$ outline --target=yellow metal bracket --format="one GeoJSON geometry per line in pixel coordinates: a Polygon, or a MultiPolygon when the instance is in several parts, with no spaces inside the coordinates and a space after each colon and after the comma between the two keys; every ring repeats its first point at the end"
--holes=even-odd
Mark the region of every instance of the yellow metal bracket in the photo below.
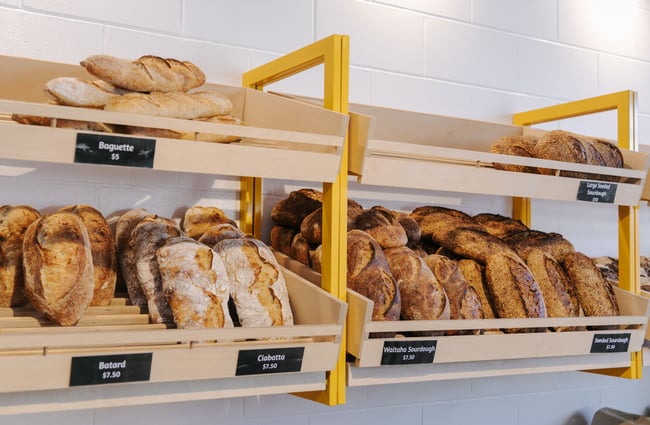
{"type": "MultiPolygon", "coordinates": [[[[513,124],[526,126],[612,110],[617,110],[618,144],[620,148],[638,151],[638,144],[636,134],[636,124],[637,100],[635,91],[623,91],[524,112],[513,115],[513,124]]],[[[638,294],[640,290],[640,255],[638,205],[636,206],[618,206],[618,215],[619,282],[621,288],[638,294]]],[[[641,352],[633,352],[631,356],[631,362],[630,367],[598,370],[594,372],[633,379],[640,379],[642,375],[643,362],[641,352]]],[[[526,198],[516,198],[513,205],[513,217],[522,219],[526,224],[530,224],[530,200],[526,198]]]]}
{"type": "MultiPolygon", "coordinates": [[[[261,90],[267,85],[300,73],[319,65],[324,65],[324,78],[323,107],[344,114],[348,114],[349,44],[349,37],[345,35],[332,35],[244,73],[242,82],[243,86],[261,90]]],[[[341,300],[346,300],[346,267],[347,193],[347,140],[342,153],[340,170],[334,183],[323,183],[323,228],[322,287],[341,300]]],[[[258,178],[242,178],[242,196],[241,201],[242,223],[247,223],[245,228],[249,233],[259,237],[262,209],[262,180],[258,178]]],[[[345,404],[345,335],[342,335],[341,349],[336,368],[328,373],[326,390],[296,394],[329,405],[345,404]]]]}

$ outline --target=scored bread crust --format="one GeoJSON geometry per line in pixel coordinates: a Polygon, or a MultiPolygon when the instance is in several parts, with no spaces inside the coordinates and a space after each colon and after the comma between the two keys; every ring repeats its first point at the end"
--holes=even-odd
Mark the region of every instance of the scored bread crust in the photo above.
{"type": "Polygon", "coordinates": [[[236,222],[228,217],[222,209],[216,207],[200,206],[194,206],[189,208],[185,211],[182,223],[182,230],[190,237],[197,240],[201,237],[208,228],[219,224],[228,223],[236,227],[236,222]]]}
{"type": "Polygon", "coordinates": [[[26,295],[34,307],[49,319],[63,326],[71,326],[77,324],[93,297],[94,284],[93,265],[90,243],[85,226],[77,215],[66,212],[59,212],[39,218],[32,223],[27,230],[23,243],[25,280],[26,295]]]}
{"type": "Polygon", "coordinates": [[[79,79],[74,77],[60,77],[49,80],[46,84],[44,91],[47,96],[58,104],[69,106],[95,108],[102,108],[116,96],[119,96],[124,93],[111,84],[101,80],[92,81],[79,79]]]}
{"type": "Polygon", "coordinates": [[[23,255],[23,242],[25,233],[30,224],[40,218],[41,214],[34,208],[24,205],[5,205],[0,208],[0,307],[11,307],[24,305],[27,301],[24,286],[23,255]]]}
{"type": "MultiPolygon", "coordinates": [[[[537,137],[530,135],[511,135],[509,136],[503,136],[497,139],[490,147],[490,151],[494,153],[534,158],[534,150],[538,141],[537,137]]],[[[517,172],[537,173],[538,172],[536,167],[509,164],[493,163],[495,169],[517,172]]]]}
{"type": "Polygon", "coordinates": [[[228,310],[228,305],[230,286],[225,266],[219,256],[209,247],[186,236],[168,239],[155,253],[161,276],[163,292],[173,314],[174,322],[179,329],[190,328],[221,328],[234,326],[228,310]]]}
{"type": "Polygon", "coordinates": [[[246,327],[287,326],[293,325],[293,316],[290,305],[288,291],[282,271],[270,248],[261,241],[253,238],[248,237],[240,239],[225,239],[215,245],[214,249],[224,262],[231,285],[231,294],[241,326],[246,327]]]}
{"type": "Polygon", "coordinates": [[[290,192],[288,196],[275,204],[272,209],[271,213],[271,217],[275,224],[293,228],[300,229],[303,220],[311,213],[322,206],[322,192],[314,189],[303,188],[298,190],[290,192]]]}
{"type": "Polygon", "coordinates": [[[205,75],[201,69],[191,62],[168,58],[163,58],[152,55],[146,55],[135,60],[131,60],[108,55],[97,54],[89,56],[80,63],[89,73],[116,86],[139,92],[149,92],[158,91],[162,92],[177,91],[186,91],[200,86],[205,83],[205,75]]]}
{"type": "Polygon", "coordinates": [[[229,115],[232,111],[233,105],[229,98],[217,92],[211,91],[200,91],[188,93],[177,91],[168,92],[134,93],[129,93],[111,98],[109,102],[104,106],[104,110],[108,111],[157,116],[170,118],[191,119],[196,119],[221,115],[229,115]]]}
{"type": "Polygon", "coordinates": [[[198,240],[200,242],[210,247],[214,247],[219,241],[226,239],[237,239],[246,237],[245,233],[234,224],[230,223],[221,223],[207,228],[198,240]]]}
{"type": "Polygon", "coordinates": [[[442,255],[432,254],[424,257],[424,262],[431,270],[444,289],[449,300],[450,308],[450,319],[482,319],[486,316],[483,311],[481,300],[477,292],[469,284],[464,277],[459,267],[458,262],[442,255]]]}
{"type": "Polygon", "coordinates": [[[60,209],[61,212],[70,212],[76,214],[81,219],[85,226],[88,233],[90,243],[93,262],[94,282],[94,289],[93,298],[91,302],[91,306],[106,306],[110,304],[114,296],[117,278],[117,257],[114,238],[110,228],[104,216],[96,209],[89,205],[79,204],[65,207],[60,209]]]}
{"type": "Polygon", "coordinates": [[[615,294],[612,287],[606,280],[591,258],[580,252],[574,252],[566,255],[562,263],[571,283],[574,285],[580,305],[585,316],[612,316],[619,315],[620,311],[615,294]]]}
{"type": "Polygon", "coordinates": [[[468,259],[461,259],[457,261],[459,269],[467,283],[475,290],[480,300],[484,318],[489,319],[494,319],[495,315],[489,295],[487,291],[483,267],[479,263],[474,260],[468,259]]]}
{"type": "Polygon", "coordinates": [[[134,208],[121,215],[116,224],[115,232],[115,236],[117,251],[117,256],[122,278],[126,287],[129,298],[132,304],[144,309],[147,305],[147,300],[140,286],[137,276],[137,271],[136,260],[132,238],[133,231],[140,221],[149,215],[146,209],[140,208],[134,208]]]}
{"type": "Polygon", "coordinates": [[[534,249],[529,254],[526,261],[535,279],[538,283],[544,299],[547,310],[548,317],[579,317],[580,309],[574,285],[570,282],[566,273],[562,267],[551,255],[544,251],[539,249],[534,249]]]}
{"type": "Polygon", "coordinates": [[[380,206],[373,206],[372,208],[364,210],[357,215],[354,221],[353,228],[364,231],[371,235],[379,244],[383,249],[403,246],[407,245],[408,239],[406,232],[392,211],[380,206]]]}

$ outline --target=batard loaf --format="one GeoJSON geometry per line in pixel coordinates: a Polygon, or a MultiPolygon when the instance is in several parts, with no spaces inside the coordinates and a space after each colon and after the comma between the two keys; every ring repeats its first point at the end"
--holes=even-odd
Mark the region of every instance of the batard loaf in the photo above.
{"type": "Polygon", "coordinates": [[[200,91],[188,93],[175,91],[175,92],[130,93],[112,98],[103,108],[107,111],[140,114],[171,118],[190,119],[195,119],[220,115],[226,115],[232,113],[233,105],[229,98],[217,92],[211,91],[200,91]]]}
{"type": "Polygon", "coordinates": [[[583,253],[576,251],[565,255],[562,264],[568,276],[571,283],[575,288],[579,303],[585,316],[612,316],[619,315],[620,311],[615,294],[611,286],[606,280],[591,258],[583,253]]]}
{"type": "Polygon", "coordinates": [[[12,307],[24,305],[27,301],[25,294],[23,264],[23,242],[26,231],[30,224],[40,218],[40,213],[32,207],[24,205],[5,205],[0,208],[0,307],[12,307]]]}
{"type": "Polygon", "coordinates": [[[215,245],[214,249],[224,262],[231,286],[231,294],[239,321],[243,327],[287,326],[293,325],[293,315],[291,309],[287,287],[281,269],[270,248],[261,241],[254,238],[245,238],[241,239],[225,239],[215,245]]]}
{"type": "Polygon", "coordinates": [[[93,262],[94,284],[93,298],[91,302],[91,306],[105,306],[109,305],[114,297],[117,279],[117,258],[115,242],[110,228],[104,216],[96,209],[90,205],[80,204],[62,208],[58,211],[65,212],[70,212],[79,216],[86,228],[89,238],[93,262]]]}
{"type": "Polygon", "coordinates": [[[348,287],[373,301],[372,320],[382,321],[387,320],[399,320],[401,309],[400,293],[395,279],[391,272],[389,265],[383,251],[375,239],[367,233],[360,230],[350,230],[347,235],[347,283],[348,287]]]}
{"type": "Polygon", "coordinates": [[[91,74],[118,87],[140,92],[157,92],[186,91],[201,86],[205,81],[205,75],[201,69],[192,62],[179,60],[171,58],[163,58],[152,55],[143,56],[134,61],[109,55],[92,55],[83,60],[80,64],[91,74]]]}
{"type": "Polygon", "coordinates": [[[219,224],[226,223],[236,226],[236,222],[228,217],[221,208],[204,206],[194,206],[189,208],[185,211],[182,223],[182,230],[191,238],[198,240],[208,228],[219,224]]]}
{"type": "Polygon", "coordinates": [[[228,305],[230,286],[225,266],[220,258],[211,248],[188,237],[183,236],[169,239],[156,251],[156,258],[162,281],[162,286],[165,297],[171,309],[176,326],[181,329],[188,328],[221,328],[234,326],[228,310],[228,305]]]}
{"type": "Polygon", "coordinates": [[[49,319],[62,326],[76,325],[93,299],[94,284],[93,263],[90,243],[85,226],[77,215],[65,212],[58,212],[39,218],[28,227],[23,241],[25,284],[26,295],[36,310],[40,311],[49,319]]]}
{"type": "Polygon", "coordinates": [[[122,279],[126,287],[129,298],[132,304],[141,308],[146,308],[147,304],[146,298],[140,286],[137,276],[137,270],[136,259],[132,237],[133,231],[140,221],[149,215],[146,209],[140,208],[134,208],[121,215],[117,221],[115,228],[115,236],[117,252],[117,257],[122,279]]]}
{"type": "Polygon", "coordinates": [[[458,267],[467,283],[474,289],[480,300],[484,318],[489,319],[495,319],[495,314],[492,306],[492,302],[489,296],[489,292],[487,291],[484,271],[484,267],[474,260],[468,259],[460,259],[458,262],[458,267]]]}

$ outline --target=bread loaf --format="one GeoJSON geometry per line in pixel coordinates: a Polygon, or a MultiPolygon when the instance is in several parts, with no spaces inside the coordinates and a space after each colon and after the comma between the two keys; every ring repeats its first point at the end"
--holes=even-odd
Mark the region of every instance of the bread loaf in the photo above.
{"type": "Polygon", "coordinates": [[[114,296],[117,278],[117,260],[116,247],[112,232],[104,216],[96,209],[90,205],[80,204],[62,208],[58,211],[65,212],[70,212],[79,216],[86,228],[89,238],[93,262],[94,284],[93,298],[91,302],[91,306],[106,306],[110,304],[114,296]]]}
{"type": "Polygon", "coordinates": [[[299,232],[295,228],[284,226],[278,225],[274,225],[271,229],[270,237],[271,243],[271,247],[275,250],[284,254],[291,257],[291,246],[294,236],[299,232]]]}
{"type": "Polygon", "coordinates": [[[358,230],[353,230],[347,233],[347,283],[348,287],[373,301],[372,320],[399,320],[401,308],[400,295],[396,281],[391,272],[386,258],[383,251],[375,239],[365,232],[358,230]]]}
{"type": "Polygon", "coordinates": [[[530,229],[523,223],[519,220],[504,216],[499,214],[489,213],[481,213],[473,216],[473,218],[479,223],[492,235],[501,239],[507,237],[508,235],[528,230],[530,229]]]}
{"type": "Polygon", "coordinates": [[[516,251],[521,258],[526,260],[530,252],[534,249],[541,249],[545,251],[558,261],[562,262],[565,255],[575,251],[573,245],[559,233],[549,232],[545,232],[537,230],[526,230],[526,231],[511,233],[505,236],[503,240],[516,251]]]}
{"type": "Polygon", "coordinates": [[[68,128],[77,130],[88,131],[107,132],[111,133],[115,131],[115,126],[103,123],[95,122],[90,122],[78,120],[73,120],[58,118],[57,119],[46,117],[18,114],[12,114],[11,119],[18,123],[28,125],[35,125],[59,128],[68,128]]]}
{"type": "Polygon", "coordinates": [[[58,212],[40,218],[32,223],[26,231],[23,243],[23,262],[25,277],[25,289],[27,297],[36,310],[40,311],[49,319],[62,326],[76,325],[93,299],[94,282],[92,256],[89,238],[85,226],[79,217],[74,214],[65,212],[58,212]]]}
{"type": "Polygon", "coordinates": [[[319,245],[322,241],[322,207],[320,207],[315,210],[306,216],[302,221],[299,229],[302,237],[307,243],[315,245],[319,245]]]}
{"type": "Polygon", "coordinates": [[[616,297],[612,288],[607,282],[592,260],[587,256],[580,252],[573,252],[565,255],[562,264],[568,276],[571,283],[575,288],[579,303],[585,316],[613,316],[621,314],[619,308],[616,297]]]}
{"type": "Polygon", "coordinates": [[[323,272],[322,271],[322,245],[317,246],[314,250],[310,251],[310,264],[312,269],[319,273],[323,272]]]}
{"type": "Polygon", "coordinates": [[[134,227],[131,237],[132,251],[134,255],[139,285],[146,300],[149,317],[152,323],[173,323],[173,316],[163,292],[160,271],[156,259],[156,252],[168,239],[180,236],[181,231],[173,220],[155,215],[147,215],[134,227]]]}
{"type": "Polygon", "coordinates": [[[434,274],[427,266],[421,257],[417,256],[413,251],[404,246],[400,246],[383,250],[392,274],[396,281],[400,296],[401,308],[401,318],[407,320],[426,320],[449,319],[450,315],[448,299],[443,288],[434,274]]]}
{"type": "MultiPolygon", "coordinates": [[[[536,158],[577,163],[582,164],[587,164],[587,153],[586,148],[578,136],[572,133],[561,130],[554,130],[548,132],[543,135],[535,146],[534,155],[536,158]]],[[[559,174],[567,177],[584,178],[589,177],[584,173],[564,171],[559,174]]],[[[539,170],[542,174],[553,175],[557,170],[540,168],[539,170]]]]}
{"type": "Polygon", "coordinates": [[[290,257],[295,260],[309,267],[311,266],[310,253],[310,246],[301,233],[297,233],[293,238],[290,250],[290,257]]]}
{"type": "Polygon", "coordinates": [[[72,77],[59,77],[46,82],[45,94],[58,104],[62,105],[79,107],[102,108],[116,96],[119,96],[124,93],[111,84],[101,80],[90,81],[72,77]]]}
{"type": "Polygon", "coordinates": [[[488,257],[485,268],[485,272],[488,291],[496,314],[500,318],[542,318],[547,316],[544,300],[538,284],[525,262],[515,254],[507,253],[499,253],[488,257]]]}
{"type": "Polygon", "coordinates": [[[484,267],[474,260],[468,259],[458,260],[458,267],[467,283],[474,289],[480,300],[484,318],[489,319],[494,319],[495,315],[486,285],[484,271],[484,267]]]}
{"type": "MultiPolygon", "coordinates": [[[[232,143],[241,140],[241,137],[224,134],[201,132],[196,134],[190,133],[183,134],[181,138],[188,140],[194,140],[215,143],[232,143]]],[[[242,120],[232,115],[216,115],[214,116],[198,118],[196,120],[200,121],[223,124],[236,125],[244,125],[242,120]]]]}
{"type": "Polygon", "coordinates": [[[228,217],[220,208],[214,207],[198,206],[194,206],[186,209],[182,223],[182,230],[190,237],[196,240],[198,240],[208,228],[219,224],[226,223],[236,226],[236,222],[228,217]]]}
{"type": "Polygon", "coordinates": [[[40,218],[40,213],[32,207],[24,205],[5,205],[0,207],[0,307],[12,307],[24,305],[27,301],[25,294],[23,264],[23,242],[26,231],[30,224],[40,218]]]}
{"type": "Polygon", "coordinates": [[[243,238],[247,235],[235,225],[230,223],[221,223],[207,228],[198,240],[200,242],[210,247],[214,247],[219,241],[226,239],[236,239],[243,238]]]}
{"type": "Polygon", "coordinates": [[[425,257],[423,261],[433,273],[442,286],[449,301],[451,319],[482,319],[485,317],[480,299],[476,291],[468,283],[465,279],[456,261],[452,260],[447,257],[433,254],[425,257]]]}
{"type": "MultiPolygon", "coordinates": [[[[538,140],[537,137],[529,135],[511,135],[509,136],[503,136],[499,138],[491,145],[490,150],[493,153],[534,158],[534,150],[538,140]]],[[[536,167],[518,165],[494,163],[495,169],[517,172],[537,173],[536,167]]]]}
{"type": "Polygon", "coordinates": [[[147,94],[141,93],[129,93],[111,98],[103,109],[107,111],[149,115],[162,117],[186,119],[193,119],[209,117],[216,115],[226,115],[232,113],[233,105],[229,98],[217,92],[211,91],[200,91],[189,93],[173,91],[164,93],[152,92],[147,94]]]}
{"type": "Polygon", "coordinates": [[[231,295],[233,299],[239,321],[243,327],[287,326],[293,325],[293,315],[291,309],[287,287],[280,267],[271,250],[262,242],[253,238],[225,239],[215,245],[214,249],[224,262],[231,286],[231,295]]]}
{"type": "Polygon", "coordinates": [[[129,298],[132,304],[141,308],[146,308],[147,304],[147,300],[140,286],[137,276],[137,272],[136,259],[134,251],[135,247],[132,242],[132,234],[137,224],[149,214],[144,208],[134,208],[121,215],[117,221],[115,229],[115,236],[117,251],[117,257],[122,279],[126,287],[129,298]]]}
{"type": "Polygon", "coordinates": [[[130,60],[107,55],[93,55],[88,57],[80,63],[89,73],[116,86],[139,92],[155,92],[186,91],[201,86],[205,81],[205,75],[199,67],[188,61],[181,61],[169,58],[163,58],[151,55],[143,56],[136,60],[130,60]]]}
{"type": "Polygon", "coordinates": [[[305,188],[290,192],[288,196],[277,203],[272,207],[271,217],[274,223],[280,225],[296,229],[300,229],[302,222],[306,216],[322,206],[322,192],[312,189],[305,188]]]}
{"type": "Polygon", "coordinates": [[[406,233],[404,229],[394,215],[392,211],[380,206],[375,206],[358,214],[354,222],[353,228],[364,231],[371,235],[379,244],[383,248],[390,248],[394,247],[405,246],[408,241],[406,233]]]}
{"type": "Polygon", "coordinates": [[[225,266],[220,258],[211,248],[188,237],[169,238],[156,252],[156,260],[159,267],[164,295],[172,311],[174,322],[179,329],[190,328],[216,328],[233,327],[233,323],[228,310],[229,290],[230,286],[225,266]]]}

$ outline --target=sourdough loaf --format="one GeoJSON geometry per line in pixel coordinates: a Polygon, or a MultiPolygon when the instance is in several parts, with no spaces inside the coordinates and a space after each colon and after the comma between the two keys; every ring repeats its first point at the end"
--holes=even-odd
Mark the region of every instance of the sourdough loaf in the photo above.
{"type": "Polygon", "coordinates": [[[573,252],[565,255],[562,264],[568,276],[571,283],[575,288],[579,303],[585,316],[613,316],[621,314],[619,308],[615,294],[611,286],[605,279],[590,257],[580,252],[573,252]]]}
{"type": "Polygon", "coordinates": [[[492,235],[501,239],[516,233],[529,230],[529,229],[524,223],[519,220],[493,213],[481,213],[473,216],[473,218],[479,223],[492,235]]]}
{"type": "Polygon", "coordinates": [[[354,229],[362,230],[371,235],[379,244],[383,248],[390,248],[394,247],[405,246],[408,241],[406,233],[404,229],[392,211],[380,206],[374,206],[363,211],[357,215],[353,225],[354,229]]]}
{"type": "Polygon", "coordinates": [[[565,255],[575,251],[573,245],[559,233],[549,232],[545,232],[533,229],[524,231],[512,233],[505,236],[503,240],[515,250],[522,259],[526,260],[530,252],[534,249],[540,249],[545,251],[558,261],[562,262],[565,255]]]}
{"type": "Polygon", "coordinates": [[[40,218],[32,223],[26,231],[23,243],[23,260],[26,295],[36,310],[40,311],[49,319],[63,326],[71,326],[77,324],[92,300],[94,287],[93,262],[90,243],[85,226],[77,215],[66,212],[58,212],[40,218]]]}
{"type": "Polygon", "coordinates": [[[107,55],[92,55],[83,60],[80,64],[91,74],[118,87],[140,92],[155,92],[186,91],[201,86],[205,81],[205,75],[199,67],[188,61],[181,61],[170,58],[163,58],[151,55],[142,56],[136,60],[125,59],[107,55]]]}
{"type": "Polygon", "coordinates": [[[174,322],[178,328],[216,328],[233,327],[233,322],[228,310],[228,305],[230,286],[225,266],[219,256],[209,247],[188,237],[183,236],[169,239],[156,251],[156,259],[161,275],[163,293],[172,311],[174,322]]]}
{"type": "Polygon", "coordinates": [[[460,259],[458,262],[458,267],[467,283],[474,289],[480,300],[484,318],[489,319],[494,319],[495,315],[489,293],[486,287],[487,285],[485,280],[484,267],[474,260],[468,259],[460,259]]]}
{"type": "Polygon", "coordinates": [[[198,240],[200,242],[210,247],[214,247],[219,241],[226,239],[237,239],[246,237],[245,233],[234,224],[230,223],[222,223],[207,228],[198,240]]]}
{"type": "Polygon", "coordinates": [[[293,315],[291,309],[288,292],[282,271],[271,250],[260,240],[248,237],[241,239],[225,239],[215,245],[214,249],[224,262],[231,286],[231,295],[235,306],[238,319],[242,327],[288,326],[293,325],[293,315]]]}
{"type": "Polygon", "coordinates": [[[236,222],[228,217],[222,209],[216,207],[200,206],[194,206],[189,208],[185,211],[182,223],[182,230],[191,238],[198,240],[208,228],[219,224],[226,223],[236,226],[236,222]]]}
{"type": "Polygon", "coordinates": [[[81,204],[64,207],[60,209],[61,212],[69,212],[77,215],[82,221],[86,228],[89,238],[93,262],[94,284],[93,298],[91,302],[91,306],[105,306],[110,304],[115,292],[118,265],[117,260],[116,247],[112,232],[104,216],[95,208],[89,205],[81,204]]]}
{"type": "MultiPolygon", "coordinates": [[[[511,135],[509,136],[503,136],[499,138],[491,145],[490,150],[493,153],[534,158],[534,152],[538,139],[537,137],[529,135],[511,135]]],[[[537,169],[535,167],[519,165],[495,163],[493,164],[496,169],[517,172],[537,173],[537,169]]]]}
{"type": "Polygon", "coordinates": [[[314,189],[303,188],[298,190],[290,192],[288,196],[277,203],[272,207],[271,218],[275,224],[293,228],[300,229],[302,222],[306,216],[322,206],[322,193],[314,189]]]}
{"type": "Polygon", "coordinates": [[[279,225],[275,225],[271,228],[270,239],[271,243],[271,247],[275,250],[289,256],[291,255],[291,246],[294,236],[299,232],[295,228],[284,226],[279,225]]]}
{"type": "Polygon", "coordinates": [[[30,224],[40,218],[40,213],[32,207],[24,205],[5,205],[0,207],[0,307],[11,307],[24,305],[27,301],[25,294],[23,264],[23,242],[26,231],[30,224]]]}
{"type": "Polygon", "coordinates": [[[348,287],[373,301],[372,320],[399,320],[401,308],[400,295],[396,280],[393,276],[383,251],[375,239],[365,232],[358,230],[350,230],[347,235],[347,283],[348,287]]]}
{"type": "Polygon", "coordinates": [[[311,249],[309,243],[305,239],[301,233],[297,233],[294,237],[291,244],[290,253],[290,257],[295,260],[309,267],[311,267],[310,253],[311,249]]]}
{"type": "Polygon", "coordinates": [[[117,257],[122,279],[126,287],[129,298],[132,304],[141,308],[146,308],[147,304],[146,298],[140,286],[137,275],[136,257],[134,251],[135,247],[132,242],[132,234],[137,224],[149,214],[146,209],[140,208],[134,208],[121,215],[117,221],[115,227],[115,236],[117,251],[117,257]]]}

